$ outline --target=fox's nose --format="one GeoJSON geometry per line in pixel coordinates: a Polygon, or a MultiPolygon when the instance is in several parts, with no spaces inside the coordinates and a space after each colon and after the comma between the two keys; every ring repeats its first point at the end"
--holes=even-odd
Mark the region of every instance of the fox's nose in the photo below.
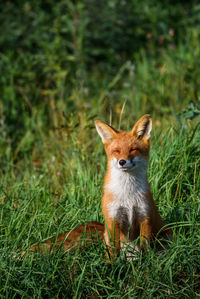
{"type": "Polygon", "coordinates": [[[119,163],[121,166],[125,165],[126,164],[126,160],[120,160],[119,163]]]}

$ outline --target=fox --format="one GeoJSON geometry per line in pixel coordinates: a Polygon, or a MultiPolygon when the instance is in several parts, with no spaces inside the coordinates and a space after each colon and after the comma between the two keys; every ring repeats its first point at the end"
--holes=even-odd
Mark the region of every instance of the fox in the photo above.
{"type": "Polygon", "coordinates": [[[128,132],[114,129],[113,127],[99,120],[95,121],[96,129],[104,145],[107,158],[107,170],[105,174],[103,188],[103,195],[101,200],[104,223],[94,222],[84,224],[73,230],[60,235],[56,238],[50,238],[43,243],[33,246],[28,250],[31,252],[38,250],[45,250],[50,251],[63,245],[64,250],[75,250],[80,244],[81,240],[85,239],[87,244],[95,239],[99,239],[105,243],[107,260],[110,262],[119,254],[121,250],[125,252],[128,260],[135,256],[134,251],[146,251],[151,242],[159,233],[166,238],[172,239],[172,229],[166,227],[159,213],[153,198],[147,176],[148,163],[150,148],[150,138],[152,127],[152,120],[150,115],[146,114],[137,121],[132,130],[128,132]]]}
{"type": "Polygon", "coordinates": [[[107,158],[107,171],[104,180],[104,191],[102,199],[102,210],[105,221],[104,238],[105,242],[109,249],[109,255],[111,258],[119,252],[120,248],[133,247],[137,251],[147,249],[148,245],[151,241],[159,232],[165,237],[171,239],[172,235],[172,229],[164,230],[165,224],[162,220],[154,201],[147,178],[147,171],[150,147],[150,138],[152,127],[152,120],[150,115],[146,114],[138,120],[130,132],[120,131],[115,129],[101,121],[97,120],[95,122],[97,131],[101,138],[104,145],[107,158]],[[133,241],[139,239],[136,247],[133,246],[133,241]],[[114,250],[112,250],[111,242],[114,246],[114,250]]]}

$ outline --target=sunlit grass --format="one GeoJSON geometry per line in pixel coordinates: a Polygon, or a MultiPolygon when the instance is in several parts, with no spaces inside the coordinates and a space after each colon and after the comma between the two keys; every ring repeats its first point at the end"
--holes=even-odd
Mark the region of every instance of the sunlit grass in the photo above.
{"type": "MultiPolygon", "coordinates": [[[[73,228],[82,223],[92,221],[103,221],[100,204],[102,189],[102,181],[106,166],[102,145],[99,140],[95,141],[97,146],[90,159],[85,149],[85,158],[76,157],[76,167],[70,169],[67,159],[63,161],[63,167],[68,173],[61,193],[52,189],[46,169],[47,165],[42,167],[39,174],[33,169],[26,170],[24,179],[20,181],[13,181],[12,185],[2,175],[1,188],[1,274],[2,295],[9,298],[17,295],[21,297],[69,297],[73,296],[77,298],[90,297],[131,297],[138,296],[142,298],[163,297],[195,297],[199,295],[199,281],[200,277],[198,257],[200,253],[200,217],[200,200],[199,195],[200,173],[196,166],[200,164],[200,158],[198,145],[199,141],[199,132],[194,133],[193,129],[188,128],[177,133],[171,129],[160,134],[154,132],[152,139],[152,145],[149,169],[149,178],[156,203],[162,216],[166,223],[174,228],[174,240],[168,244],[168,249],[164,251],[157,251],[156,247],[152,249],[146,254],[140,255],[138,260],[127,262],[121,258],[117,259],[112,265],[107,265],[102,244],[96,245],[89,245],[86,249],[71,253],[55,252],[51,255],[47,254],[27,254],[24,259],[20,259],[20,252],[34,244],[49,237],[73,228]]],[[[96,132],[93,132],[95,140],[96,132]]]]}
{"type": "MultiPolygon", "coordinates": [[[[199,264],[200,248],[200,144],[199,121],[200,109],[199,96],[199,28],[189,28],[185,34],[184,42],[177,40],[176,44],[156,47],[156,36],[147,50],[140,48],[124,62],[114,67],[103,61],[88,68],[75,57],[83,53],[81,32],[78,32],[79,43],[78,53],[66,54],[66,47],[61,47],[58,26],[63,19],[59,17],[51,25],[55,35],[54,42],[38,39],[37,55],[33,51],[31,36],[26,50],[17,48],[17,56],[14,48],[1,53],[1,75],[0,126],[0,171],[1,175],[0,192],[0,297],[5,298],[171,298],[198,298],[200,294],[200,268],[199,264]],[[153,130],[148,174],[152,192],[162,218],[174,231],[174,240],[167,243],[166,250],[158,251],[156,244],[145,254],[140,254],[137,260],[128,262],[121,255],[110,266],[106,262],[102,243],[89,245],[83,250],[68,252],[56,251],[52,254],[26,254],[23,260],[20,253],[40,241],[74,228],[86,222],[95,221],[103,222],[101,203],[103,177],[106,170],[106,159],[103,147],[94,126],[94,120],[99,119],[124,130],[129,130],[140,117],[148,112],[153,117],[153,130]]],[[[11,19],[11,12],[6,16],[4,28],[10,30],[10,24],[14,24],[10,34],[5,34],[5,41],[9,43],[9,38],[17,39],[18,33],[24,32],[25,27],[16,26],[17,19],[11,19]]],[[[35,38],[46,32],[45,14],[40,10],[42,29],[36,25],[35,38]]],[[[23,7],[28,23],[32,15],[30,3],[23,7]]],[[[68,15],[72,16],[76,7],[72,5],[68,15]]],[[[60,9],[70,4],[61,1],[60,9]]],[[[8,10],[12,10],[11,2],[7,0],[8,10]]],[[[71,25],[70,34],[74,32],[71,25]]]]}

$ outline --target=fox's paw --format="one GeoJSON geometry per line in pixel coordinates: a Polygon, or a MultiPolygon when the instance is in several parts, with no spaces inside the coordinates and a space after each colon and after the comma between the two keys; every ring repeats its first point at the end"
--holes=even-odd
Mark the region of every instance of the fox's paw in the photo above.
{"type": "Polygon", "coordinates": [[[125,258],[128,262],[136,260],[139,258],[139,254],[140,250],[139,246],[134,244],[135,243],[129,242],[122,244],[121,250],[123,253],[123,258],[125,258]]]}

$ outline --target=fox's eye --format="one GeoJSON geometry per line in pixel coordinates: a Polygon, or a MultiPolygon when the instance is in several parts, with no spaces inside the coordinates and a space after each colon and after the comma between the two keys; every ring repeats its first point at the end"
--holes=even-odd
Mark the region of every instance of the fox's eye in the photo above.
{"type": "Polygon", "coordinates": [[[135,148],[131,148],[130,151],[131,152],[137,151],[139,149],[135,148]]]}
{"type": "Polygon", "coordinates": [[[113,153],[117,153],[120,154],[120,150],[119,149],[115,149],[114,148],[113,153]]]}

